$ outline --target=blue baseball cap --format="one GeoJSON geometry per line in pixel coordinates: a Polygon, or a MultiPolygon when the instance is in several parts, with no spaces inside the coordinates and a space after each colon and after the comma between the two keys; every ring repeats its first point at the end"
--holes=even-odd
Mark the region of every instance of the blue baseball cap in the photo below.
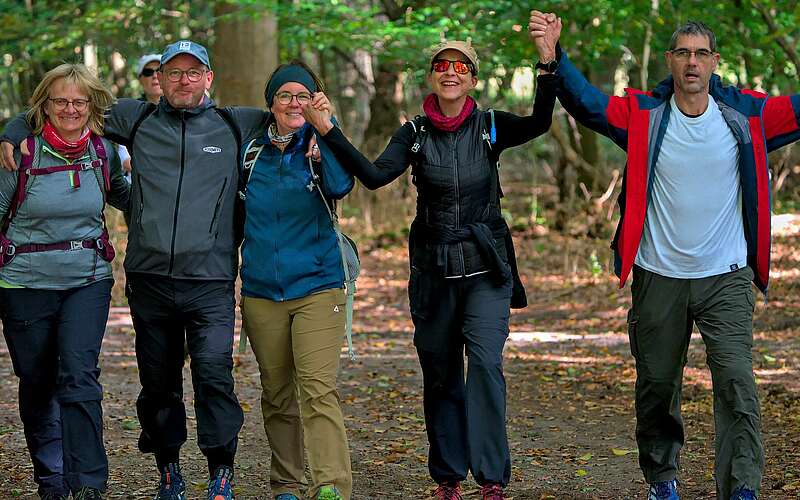
{"type": "Polygon", "coordinates": [[[176,56],[180,54],[188,54],[193,56],[210,69],[211,67],[207,50],[201,45],[188,40],[180,40],[166,47],[160,60],[160,64],[163,65],[176,56]]]}

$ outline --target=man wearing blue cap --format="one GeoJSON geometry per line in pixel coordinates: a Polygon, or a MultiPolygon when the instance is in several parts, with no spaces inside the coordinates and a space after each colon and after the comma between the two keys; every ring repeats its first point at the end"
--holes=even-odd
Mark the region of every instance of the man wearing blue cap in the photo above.
{"type": "Polygon", "coordinates": [[[238,180],[238,153],[242,138],[256,135],[264,123],[263,111],[244,108],[218,109],[207,95],[214,77],[206,48],[194,42],[183,39],[165,48],[157,75],[164,97],[156,107],[133,100],[120,100],[106,123],[106,135],[130,147],[134,159],[130,229],[125,266],[127,278],[126,290],[136,332],[136,353],[142,387],[136,406],[142,429],[139,441],[140,451],[154,453],[161,478],[157,499],[184,499],[185,489],[179,466],[179,451],[187,436],[182,386],[183,348],[185,338],[190,354],[199,447],[207,458],[209,472],[208,499],[232,499],[233,465],[243,414],[234,391],[232,356],[234,324],[234,283],[238,260],[233,214],[238,180]]]}
{"type": "MultiPolygon", "coordinates": [[[[142,388],[136,403],[142,430],[138,444],[141,452],[154,453],[161,478],[156,500],[185,500],[185,484],[179,467],[179,451],[187,436],[182,377],[185,339],[190,354],[199,447],[209,461],[208,499],[225,500],[234,498],[231,484],[238,434],[244,417],[234,390],[232,354],[234,326],[234,285],[238,264],[238,239],[234,226],[240,144],[263,133],[267,114],[255,108],[218,108],[206,94],[214,79],[206,48],[194,42],[183,39],[168,46],[162,54],[157,75],[164,98],[155,104],[134,99],[120,99],[105,120],[105,136],[127,147],[133,159],[129,233],[124,265],[127,279],[126,291],[136,333],[136,354],[142,388]]],[[[18,117],[7,126],[2,141],[18,144],[29,134],[25,120],[18,117]]],[[[4,145],[4,167],[15,168],[8,147],[4,145]]]]}

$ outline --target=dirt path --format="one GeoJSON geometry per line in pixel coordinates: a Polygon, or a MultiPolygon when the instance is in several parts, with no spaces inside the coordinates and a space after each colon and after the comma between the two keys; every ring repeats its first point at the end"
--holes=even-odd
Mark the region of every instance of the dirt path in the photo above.
{"type": "MultiPolygon", "coordinates": [[[[516,499],[642,498],[644,486],[637,464],[632,403],[634,372],[623,326],[630,293],[587,265],[594,250],[601,264],[608,261],[604,242],[527,239],[520,244],[521,261],[537,267],[524,269],[531,305],[512,317],[512,335],[506,349],[509,435],[512,450],[513,476],[508,492],[516,499]]],[[[340,387],[351,443],[356,499],[424,498],[432,490],[426,467],[427,446],[421,407],[421,376],[412,343],[405,296],[406,267],[403,248],[367,252],[357,305],[356,362],[343,361],[340,387]]],[[[757,341],[754,354],[761,396],[768,464],[761,498],[800,498],[800,386],[799,295],[797,291],[800,259],[787,240],[779,240],[774,254],[777,264],[769,308],[759,302],[756,320],[757,341]]],[[[111,469],[109,498],[149,498],[153,493],[158,479],[151,459],[135,449],[138,432],[134,403],[138,389],[132,334],[124,308],[117,308],[112,316],[102,355],[106,439],[111,469]]],[[[712,399],[701,341],[693,339],[686,375],[683,409],[689,435],[682,458],[684,498],[713,498],[713,436],[712,399]]],[[[238,453],[237,490],[239,499],[268,499],[269,450],[262,427],[258,370],[250,350],[239,358],[235,373],[238,393],[247,414],[238,453]]],[[[36,498],[16,404],[16,381],[3,343],[0,363],[0,461],[0,490],[10,497],[36,498]]],[[[183,463],[192,498],[200,498],[204,490],[204,460],[195,446],[192,419],[189,442],[184,448],[183,463]]],[[[478,498],[475,483],[466,484],[467,498],[478,498]]],[[[187,402],[192,400],[191,386],[186,384],[187,402]]]]}

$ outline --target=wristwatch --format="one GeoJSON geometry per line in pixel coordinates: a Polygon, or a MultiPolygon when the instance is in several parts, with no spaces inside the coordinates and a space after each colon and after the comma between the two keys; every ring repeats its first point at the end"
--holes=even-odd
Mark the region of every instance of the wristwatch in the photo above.
{"type": "Polygon", "coordinates": [[[554,59],[546,63],[543,63],[540,61],[535,64],[535,69],[541,69],[549,73],[553,73],[557,70],[559,65],[558,60],[554,58],[554,59]]]}

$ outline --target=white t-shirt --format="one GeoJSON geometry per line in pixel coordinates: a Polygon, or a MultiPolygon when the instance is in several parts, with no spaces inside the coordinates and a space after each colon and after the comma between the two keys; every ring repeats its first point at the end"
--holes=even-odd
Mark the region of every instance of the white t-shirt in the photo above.
{"type": "Polygon", "coordinates": [[[645,269],[667,277],[684,278],[701,278],[726,273],[745,266],[747,253],[743,225],[738,146],[715,101],[710,96],[707,110],[699,117],[688,117],[680,111],[673,96],[670,101],[671,111],[670,118],[656,165],[642,238],[635,263],[645,269]]]}

